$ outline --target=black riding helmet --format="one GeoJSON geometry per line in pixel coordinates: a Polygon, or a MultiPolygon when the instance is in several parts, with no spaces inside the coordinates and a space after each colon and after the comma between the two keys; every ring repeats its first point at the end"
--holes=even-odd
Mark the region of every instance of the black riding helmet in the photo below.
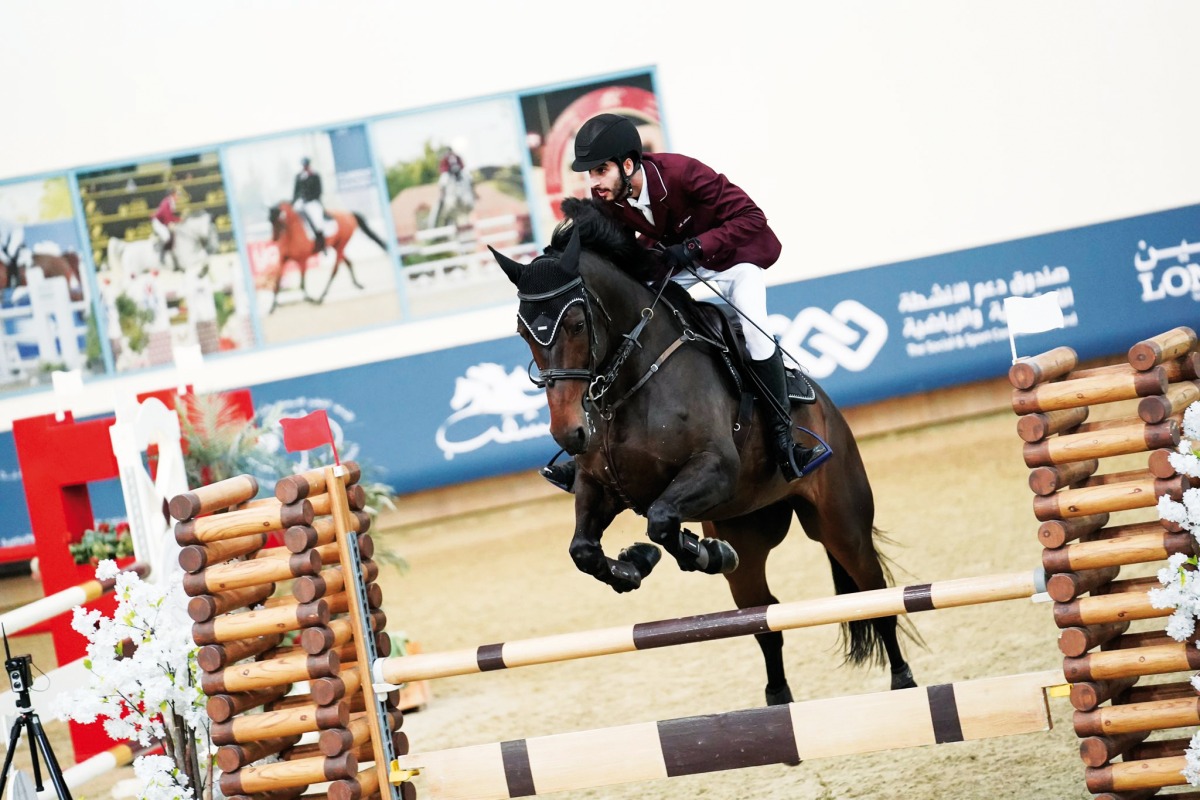
{"type": "Polygon", "coordinates": [[[586,172],[608,161],[613,161],[620,165],[626,157],[632,157],[636,165],[641,161],[642,143],[635,125],[625,117],[609,113],[602,113],[586,121],[576,135],[574,142],[575,157],[571,167],[574,172],[586,172]]]}

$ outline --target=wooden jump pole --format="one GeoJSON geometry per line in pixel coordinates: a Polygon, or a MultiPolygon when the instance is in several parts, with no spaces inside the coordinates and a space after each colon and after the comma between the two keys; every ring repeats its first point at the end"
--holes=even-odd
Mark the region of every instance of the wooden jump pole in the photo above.
{"type": "MultiPolygon", "coordinates": [[[[92,579],[47,596],[7,612],[0,615],[0,624],[9,636],[71,610],[75,607],[97,599],[112,590],[115,585],[115,578],[103,581],[92,579]]],[[[138,562],[124,567],[121,572],[134,572],[141,578],[149,574],[149,565],[138,562]]]]}
{"type": "Polygon", "coordinates": [[[373,671],[375,683],[399,684],[412,681],[569,660],[704,641],[923,611],[1026,598],[1045,590],[1045,574],[1040,570],[969,578],[859,592],[823,598],[684,617],[674,619],[493,644],[463,650],[393,657],[376,661],[373,671]]]}
{"type": "Polygon", "coordinates": [[[803,702],[745,710],[411,754],[398,758],[392,780],[402,780],[408,769],[423,774],[429,797],[438,800],[493,800],[805,760],[1045,731],[1052,727],[1044,689],[1063,684],[1058,669],[1034,673],[803,702]]]}

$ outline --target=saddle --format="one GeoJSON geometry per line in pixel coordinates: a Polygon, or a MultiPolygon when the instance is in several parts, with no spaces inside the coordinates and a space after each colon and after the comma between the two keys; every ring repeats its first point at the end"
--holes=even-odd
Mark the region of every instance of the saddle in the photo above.
{"type": "MultiPolygon", "coordinates": [[[[751,390],[753,383],[750,376],[744,332],[739,315],[728,304],[697,300],[683,286],[669,280],[661,296],[683,321],[704,337],[722,343],[725,349],[715,351],[715,361],[725,367],[722,371],[735,391],[740,394],[751,390]]],[[[796,367],[785,365],[788,396],[793,405],[811,404],[816,401],[816,393],[809,379],[796,367]]]]}

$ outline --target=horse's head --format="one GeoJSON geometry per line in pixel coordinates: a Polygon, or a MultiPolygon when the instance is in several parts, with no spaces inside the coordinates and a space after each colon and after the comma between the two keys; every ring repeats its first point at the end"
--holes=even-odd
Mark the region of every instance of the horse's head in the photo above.
{"type": "Polygon", "coordinates": [[[211,256],[219,251],[219,236],[214,222],[211,215],[207,212],[198,210],[190,213],[181,225],[181,229],[193,238],[198,246],[211,256]]]}
{"type": "Polygon", "coordinates": [[[592,429],[587,418],[588,397],[598,369],[609,357],[610,327],[637,310],[634,303],[620,303],[630,308],[606,308],[605,296],[614,297],[614,292],[638,291],[638,286],[612,264],[617,260],[640,274],[645,263],[645,253],[626,230],[601,215],[588,201],[565,201],[563,208],[568,218],[555,232],[550,246],[527,266],[515,261],[492,249],[493,255],[518,290],[518,332],[529,346],[539,373],[534,383],[545,387],[551,417],[550,432],[561,447],[573,455],[586,451],[592,429]]]}

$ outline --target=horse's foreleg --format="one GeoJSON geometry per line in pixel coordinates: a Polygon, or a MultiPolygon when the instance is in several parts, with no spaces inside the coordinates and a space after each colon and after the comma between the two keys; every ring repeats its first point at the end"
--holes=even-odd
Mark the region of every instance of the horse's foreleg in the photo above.
{"type": "Polygon", "coordinates": [[[650,506],[646,514],[648,522],[647,533],[651,541],[662,546],[674,557],[682,570],[718,574],[731,572],[738,567],[738,554],[726,541],[713,538],[701,539],[680,525],[683,520],[697,518],[729,497],[735,484],[737,464],[711,451],[698,453],[687,463],[668,487],[650,506]]]}
{"type": "Polygon", "coordinates": [[[572,559],[579,570],[610,586],[620,594],[639,588],[642,579],[648,575],[660,557],[658,549],[645,543],[636,544],[622,551],[616,560],[604,555],[601,543],[602,534],[622,507],[582,473],[576,484],[575,498],[576,512],[576,526],[569,550],[572,559]]]}

